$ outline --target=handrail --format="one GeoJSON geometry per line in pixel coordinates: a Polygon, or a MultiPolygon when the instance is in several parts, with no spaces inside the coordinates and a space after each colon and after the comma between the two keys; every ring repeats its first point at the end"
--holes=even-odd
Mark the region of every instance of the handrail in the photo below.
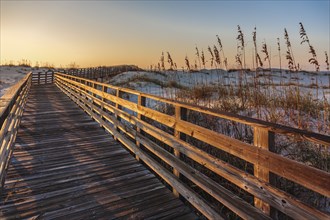
{"type": "Polygon", "coordinates": [[[119,65],[117,66],[113,66],[105,67],[107,66],[102,67],[82,68],[72,68],[65,70],[60,71],[58,72],[63,72],[70,75],[81,77],[89,79],[95,79],[95,80],[99,79],[103,82],[104,78],[112,77],[123,72],[132,71],[137,71],[142,70],[136,66],[132,65],[119,65]]]}
{"type": "Polygon", "coordinates": [[[33,72],[32,75],[32,84],[36,85],[45,84],[52,84],[54,81],[54,72],[55,71],[49,70],[45,72],[33,72]]]}
{"type": "Polygon", "coordinates": [[[296,219],[328,219],[329,215],[315,208],[305,204],[296,198],[270,184],[270,172],[299,184],[326,197],[330,197],[330,174],[326,172],[278,155],[268,150],[274,146],[274,134],[277,133],[302,137],[317,144],[330,145],[330,137],[261,121],[226,113],[219,113],[207,109],[162,98],[132,90],[118,87],[66,74],[56,73],[55,78],[56,85],[124,145],[146,164],[173,188],[174,192],[179,194],[185,198],[198,210],[208,218],[220,218],[219,214],[202,198],[181,180],[180,175],[184,176],[205,192],[244,219],[267,219],[269,214],[270,206],[296,219]],[[227,119],[249,125],[254,128],[254,145],[248,144],[202,127],[185,120],[185,116],[187,109],[227,119]],[[254,175],[250,174],[227,163],[182,139],[182,134],[187,135],[231,154],[253,164],[254,168],[254,175]],[[181,153],[206,169],[224,178],[255,197],[255,206],[251,206],[200,171],[189,165],[186,161],[182,160],[181,153]],[[175,109],[175,115],[171,116],[146,107],[145,102],[146,98],[173,105],[175,109]],[[147,122],[145,118],[174,129],[174,134],[167,133],[147,122]],[[137,95],[137,102],[132,102],[121,97],[121,92],[137,95]],[[160,146],[161,142],[173,149],[169,151],[160,146]],[[159,163],[160,161],[170,167],[173,173],[159,163]],[[136,116],[127,113],[122,108],[135,112],[136,116]],[[117,94],[110,94],[109,89],[115,90],[117,94]],[[153,142],[148,136],[155,138],[153,142]],[[153,158],[157,157],[158,162],[153,158]]]}
{"type": "Polygon", "coordinates": [[[26,102],[26,100],[31,84],[32,76],[31,72],[14,85],[8,89],[8,90],[0,99],[0,136],[0,141],[1,145],[0,152],[0,190],[3,186],[7,168],[12,154],[13,147],[16,137],[17,132],[19,125],[20,120],[23,113],[23,108],[26,102]]]}
{"type": "MultiPolygon", "coordinates": [[[[295,138],[302,139],[318,144],[324,145],[330,147],[330,136],[308,131],[295,128],[265,121],[235,114],[218,110],[211,109],[204,107],[173,100],[158,96],[141,92],[127,88],[111,85],[104,83],[100,82],[96,82],[92,80],[80,77],[69,75],[63,74],[63,76],[67,76],[69,79],[82,80],[87,83],[91,83],[102,87],[104,86],[111,89],[132,94],[146,98],[149,98],[153,100],[162,102],[168,104],[175,105],[187,109],[217,117],[230,120],[254,127],[259,127],[275,133],[282,134],[295,137],[295,138]]],[[[56,74],[62,74],[61,72],[56,74]]]]}

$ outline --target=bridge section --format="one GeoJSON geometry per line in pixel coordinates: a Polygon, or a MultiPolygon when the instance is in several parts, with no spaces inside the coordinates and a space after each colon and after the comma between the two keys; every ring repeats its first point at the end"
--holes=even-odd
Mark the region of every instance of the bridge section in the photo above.
{"type": "Polygon", "coordinates": [[[8,169],[0,201],[0,219],[20,219],[24,218],[59,219],[123,218],[142,219],[146,218],[185,219],[195,219],[196,215],[167,189],[160,181],[104,130],[53,84],[46,84],[31,87],[16,139],[15,146],[8,169]]]}

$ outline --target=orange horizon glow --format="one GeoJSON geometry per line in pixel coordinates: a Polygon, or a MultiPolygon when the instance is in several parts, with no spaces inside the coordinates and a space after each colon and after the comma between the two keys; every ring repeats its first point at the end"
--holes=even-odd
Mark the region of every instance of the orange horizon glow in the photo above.
{"type": "MultiPolygon", "coordinates": [[[[169,51],[179,70],[185,67],[185,56],[188,56],[191,65],[194,65],[196,58],[195,46],[205,53],[206,59],[211,59],[206,47],[217,45],[216,34],[220,36],[225,54],[228,59],[229,68],[236,68],[237,24],[241,26],[244,34],[246,45],[246,68],[252,68],[252,54],[253,50],[252,34],[253,28],[257,26],[258,51],[263,59],[261,48],[262,41],[266,41],[271,52],[272,68],[279,68],[279,59],[276,42],[278,36],[281,42],[281,50],[282,68],[287,70],[286,49],[283,37],[283,29],[287,28],[291,41],[296,62],[302,69],[315,70],[314,66],[308,63],[310,56],[307,45],[300,45],[299,22],[303,23],[311,42],[317,53],[321,69],[325,71],[325,51],[330,52],[329,27],[329,2],[300,1],[287,3],[297,7],[297,14],[290,12],[278,14],[277,9],[283,7],[277,2],[264,3],[251,1],[244,3],[249,10],[257,10],[260,15],[256,15],[251,11],[248,17],[239,14],[231,15],[238,10],[236,2],[188,2],[167,2],[154,3],[150,2],[108,2],[76,1],[72,2],[10,1],[1,1],[1,38],[0,61],[2,65],[26,59],[34,66],[37,62],[41,65],[47,63],[56,67],[66,67],[73,63],[82,68],[87,67],[123,65],[121,64],[135,65],[147,69],[158,64],[162,51],[165,55],[165,64],[168,65],[166,52],[169,51]],[[266,4],[273,4],[274,16],[266,16],[268,12],[263,14],[258,7],[271,7],[266,4]]],[[[205,67],[210,69],[210,61],[205,67]]],[[[265,69],[269,65],[265,62],[265,69]]],[[[242,6],[242,10],[247,10],[242,6]]]]}

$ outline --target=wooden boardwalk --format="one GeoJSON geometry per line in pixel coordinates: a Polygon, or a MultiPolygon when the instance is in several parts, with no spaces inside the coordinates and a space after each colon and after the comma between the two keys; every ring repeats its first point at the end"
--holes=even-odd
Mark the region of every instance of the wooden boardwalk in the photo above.
{"type": "Polygon", "coordinates": [[[141,164],[95,122],[79,108],[63,93],[53,84],[33,86],[30,92],[16,140],[14,152],[11,161],[0,201],[0,219],[20,219],[24,218],[41,219],[111,219],[115,218],[148,219],[195,219],[196,215],[180,200],[174,197],[171,191],[164,186],[156,177],[141,164]]]}

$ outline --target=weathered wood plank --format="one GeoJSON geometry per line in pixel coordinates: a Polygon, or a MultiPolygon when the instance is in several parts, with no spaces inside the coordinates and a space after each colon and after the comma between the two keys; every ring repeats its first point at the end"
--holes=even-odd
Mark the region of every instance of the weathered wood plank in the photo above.
{"type": "MultiPolygon", "coordinates": [[[[273,152],[274,152],[275,142],[274,144],[275,138],[274,133],[262,128],[256,127],[254,129],[254,146],[260,147],[262,149],[269,150],[273,152]]],[[[257,163],[258,164],[254,164],[254,175],[258,178],[266,182],[270,182],[270,176],[269,169],[257,163]]],[[[270,214],[270,205],[257,198],[254,199],[255,206],[262,210],[265,213],[270,214]]]]}
{"type": "MultiPolygon", "coordinates": [[[[98,161],[99,160],[87,163],[80,163],[76,166],[66,166],[56,167],[56,169],[49,169],[48,171],[23,177],[23,178],[20,176],[16,178],[7,178],[5,183],[6,183],[5,189],[7,189],[15,187],[22,183],[22,184],[26,184],[26,182],[31,181],[35,181],[44,182],[46,178],[58,177],[58,175],[71,175],[74,173],[73,175],[77,175],[81,172],[87,172],[88,170],[92,170],[105,168],[110,167],[120,167],[120,166],[132,164],[133,160],[127,160],[126,158],[122,159],[113,158],[110,163],[108,159],[106,159],[101,162],[103,163],[97,163],[98,161]]],[[[137,166],[140,164],[134,164],[137,166]]]]}
{"type": "MultiPolygon", "coordinates": [[[[104,210],[101,206],[96,204],[89,201],[85,203],[54,211],[46,214],[43,217],[51,219],[58,218],[63,218],[64,216],[70,219],[80,219],[83,217],[87,219],[98,219],[103,216],[109,219],[115,214],[118,215],[118,210],[115,208],[121,208],[128,211],[132,210],[131,206],[129,210],[126,203],[122,202],[114,197],[104,196],[100,196],[99,201],[103,206],[106,205],[108,209],[104,210]]],[[[135,204],[140,201],[145,199],[149,201],[149,199],[156,198],[160,199],[165,196],[168,196],[169,194],[164,195],[161,188],[150,189],[146,188],[139,191],[126,192],[126,194],[122,193],[123,194],[117,196],[121,196],[125,197],[128,202],[134,202],[135,204]]]]}
{"type": "Polygon", "coordinates": [[[10,202],[10,198],[20,199],[29,196],[33,196],[37,193],[39,194],[46,193],[50,191],[59,190],[75,186],[78,183],[86,183],[100,181],[107,179],[115,178],[121,176],[132,174],[136,174],[135,178],[136,176],[145,176],[145,168],[141,166],[137,167],[133,165],[127,166],[123,168],[116,167],[117,171],[111,171],[110,169],[100,170],[93,172],[95,170],[91,170],[91,172],[78,175],[71,174],[71,176],[65,176],[59,175],[55,178],[49,178],[44,182],[33,181],[27,182],[22,183],[24,184],[19,185],[13,189],[6,189],[6,193],[12,193],[12,195],[7,202],[10,202]],[[50,185],[49,183],[53,183],[50,185]]]}
{"type": "MultiPolygon", "coordinates": [[[[72,168],[78,168],[80,169],[92,167],[95,165],[108,166],[106,165],[110,162],[109,161],[117,162],[117,158],[106,157],[105,158],[96,160],[94,159],[82,161],[78,162],[80,163],[74,162],[70,162],[61,164],[54,167],[50,167],[48,168],[35,170],[31,171],[28,175],[23,175],[15,170],[14,169],[12,173],[8,173],[8,177],[9,183],[12,179],[16,180],[18,179],[23,180],[27,177],[32,177],[32,178],[36,175],[46,175],[47,173],[51,173],[59,171],[62,172],[65,170],[75,170],[72,168]]],[[[128,160],[125,157],[124,160],[128,160]]]]}
{"type": "MultiPolygon", "coordinates": [[[[78,204],[86,199],[90,201],[94,201],[95,204],[99,204],[94,196],[98,197],[102,191],[103,196],[104,195],[112,196],[125,191],[131,192],[133,190],[143,190],[143,186],[146,188],[157,188],[156,181],[155,179],[150,179],[150,175],[138,176],[134,174],[123,175],[123,176],[101,181],[88,183],[81,185],[64,189],[57,190],[50,193],[44,193],[33,196],[23,200],[21,198],[11,204],[5,205],[2,210],[9,218],[13,215],[18,215],[22,218],[30,217],[32,215],[39,214],[60,209],[64,207],[78,204]],[[124,185],[120,182],[124,180],[129,183],[127,186],[121,187],[124,185]],[[105,193],[110,190],[114,193],[105,193]],[[18,213],[17,209],[21,210],[18,213]]],[[[157,186],[163,188],[165,186],[157,186]]]]}

